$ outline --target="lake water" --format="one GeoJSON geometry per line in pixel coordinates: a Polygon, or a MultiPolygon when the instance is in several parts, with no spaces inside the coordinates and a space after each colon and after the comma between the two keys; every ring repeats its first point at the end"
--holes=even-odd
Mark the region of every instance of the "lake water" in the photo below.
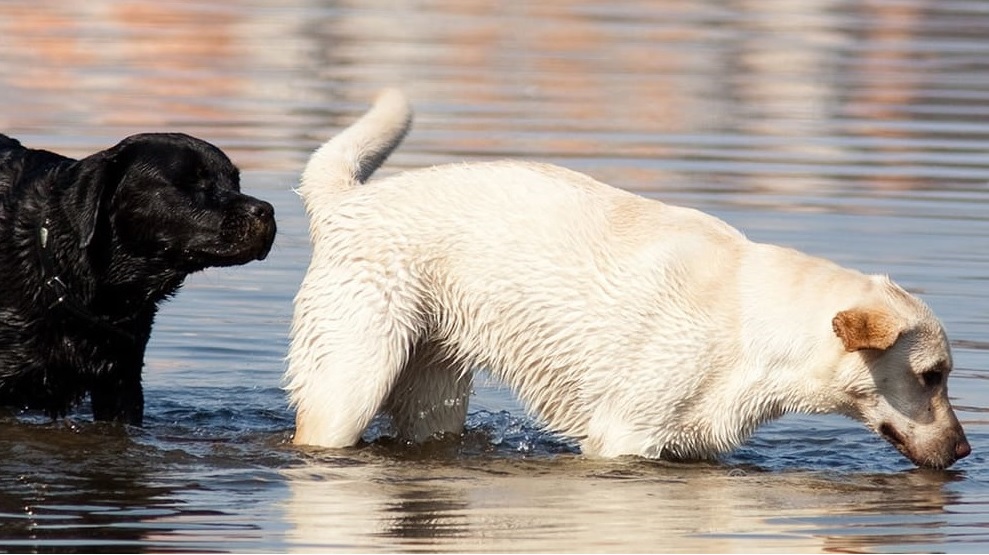
{"type": "Polygon", "coordinates": [[[146,358],[147,424],[141,429],[92,424],[85,409],[55,424],[33,413],[0,417],[0,551],[585,551],[974,552],[989,548],[989,1],[896,0],[543,2],[244,0],[5,0],[0,3],[0,129],[30,145],[79,156],[108,147],[131,132],[182,130],[216,143],[243,169],[243,189],[275,204],[280,234],[267,261],[195,275],[160,312],[146,358]],[[887,273],[926,300],[946,323],[956,358],[949,389],[974,451],[948,471],[920,471],[856,422],[834,417],[791,416],[763,428],[744,447],[715,464],[585,460],[570,445],[540,430],[502,386],[482,380],[471,399],[469,430],[461,440],[414,448],[392,445],[372,428],[367,447],[338,451],[292,447],[293,418],[281,386],[292,298],[308,263],[307,224],[293,186],[310,151],[362,112],[378,88],[402,86],[418,109],[415,129],[382,173],[439,163],[512,157],[559,163],[639,194],[712,212],[760,241],[784,244],[870,272],[887,273]]]}

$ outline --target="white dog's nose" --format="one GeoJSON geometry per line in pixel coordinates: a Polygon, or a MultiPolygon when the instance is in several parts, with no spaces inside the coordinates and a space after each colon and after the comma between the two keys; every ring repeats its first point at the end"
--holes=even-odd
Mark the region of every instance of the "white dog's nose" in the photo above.
{"type": "Polygon", "coordinates": [[[963,438],[957,442],[954,450],[956,458],[959,459],[967,457],[971,452],[971,447],[967,439],[963,438]]]}

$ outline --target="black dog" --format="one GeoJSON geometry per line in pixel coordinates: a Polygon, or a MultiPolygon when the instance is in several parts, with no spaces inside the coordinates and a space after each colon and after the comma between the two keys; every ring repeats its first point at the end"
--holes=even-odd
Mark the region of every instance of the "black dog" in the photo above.
{"type": "Polygon", "coordinates": [[[94,418],[141,425],[144,405],[141,376],[144,354],[158,304],[176,292],[187,275],[211,266],[237,265],[267,257],[276,230],[272,205],[239,192],[239,171],[222,151],[210,144],[184,134],[142,134],[128,137],[115,146],[77,161],[51,152],[24,148],[18,141],[0,134],[0,404],[44,410],[53,418],[62,416],[89,392],[94,418]]]}

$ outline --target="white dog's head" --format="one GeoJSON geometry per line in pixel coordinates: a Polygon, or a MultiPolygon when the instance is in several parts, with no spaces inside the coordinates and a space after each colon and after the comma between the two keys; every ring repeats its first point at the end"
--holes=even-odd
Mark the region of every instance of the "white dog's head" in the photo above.
{"type": "Polygon", "coordinates": [[[849,415],[864,422],[919,467],[946,468],[970,453],[971,448],[948,399],[947,379],[953,365],[950,348],[942,325],[925,304],[887,279],[877,277],[877,294],[870,305],[850,308],[839,312],[832,321],[834,332],[846,351],[839,376],[846,398],[849,415]]]}

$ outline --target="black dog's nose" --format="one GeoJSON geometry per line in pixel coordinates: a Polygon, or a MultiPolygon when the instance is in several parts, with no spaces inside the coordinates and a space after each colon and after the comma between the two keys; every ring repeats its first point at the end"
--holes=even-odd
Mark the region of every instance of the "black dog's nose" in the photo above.
{"type": "Polygon", "coordinates": [[[258,200],[248,204],[246,210],[249,215],[258,219],[267,220],[272,219],[274,214],[274,209],[272,205],[265,201],[258,200]]]}
{"type": "Polygon", "coordinates": [[[253,199],[245,205],[244,212],[249,217],[248,234],[253,235],[256,245],[255,259],[262,260],[266,258],[273,245],[276,229],[273,206],[268,202],[257,199],[253,199]]]}

